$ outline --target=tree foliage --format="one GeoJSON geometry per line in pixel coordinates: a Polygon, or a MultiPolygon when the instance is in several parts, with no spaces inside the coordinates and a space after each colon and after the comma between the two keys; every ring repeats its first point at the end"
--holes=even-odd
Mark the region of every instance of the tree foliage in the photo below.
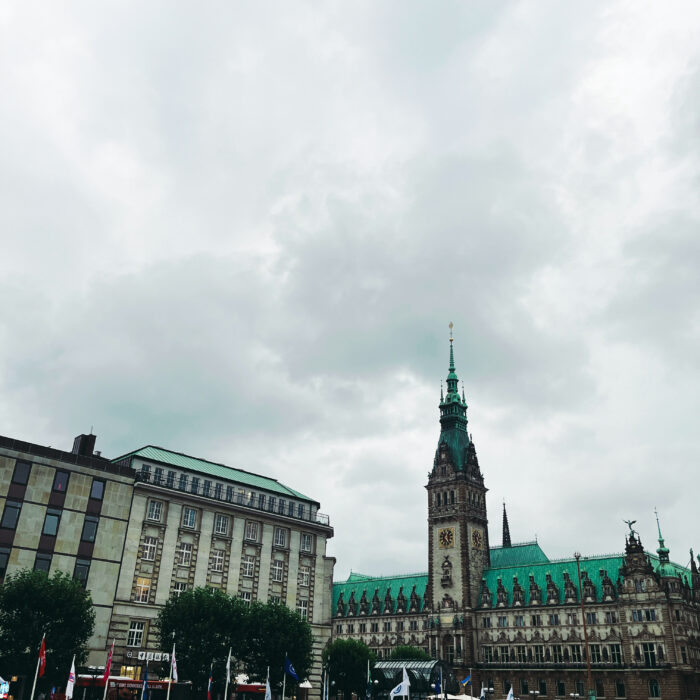
{"type": "Polygon", "coordinates": [[[90,594],[68,574],[57,572],[50,577],[44,572],[24,569],[6,578],[0,589],[0,657],[4,666],[15,674],[34,677],[42,635],[46,635],[46,667],[45,674],[38,684],[38,688],[45,689],[53,685],[64,685],[69,671],[72,657],[76,655],[76,664],[83,663],[87,657],[87,643],[94,629],[95,615],[90,594]]]}
{"type": "Polygon", "coordinates": [[[232,673],[245,670],[252,680],[264,681],[269,665],[271,685],[282,681],[285,651],[302,681],[308,675],[312,660],[312,636],[309,624],[295,612],[282,605],[255,603],[249,605],[216,589],[197,588],[171,598],[159,612],[158,619],[161,649],[168,652],[175,641],[179,675],[193,682],[194,689],[202,691],[206,688],[212,662],[215,684],[223,688],[226,658],[230,647],[232,651],[232,673]]]}
{"type": "Polygon", "coordinates": [[[368,660],[371,669],[376,662],[376,656],[363,641],[352,639],[339,639],[327,645],[322,654],[323,663],[327,667],[330,679],[335,682],[337,690],[343,691],[343,697],[350,697],[353,692],[359,697],[364,697],[367,680],[367,668],[368,660]]]}
{"type": "Polygon", "coordinates": [[[428,661],[432,659],[423,649],[408,645],[399,645],[392,650],[387,660],[395,660],[402,661],[417,660],[421,661],[424,660],[428,661]]]}

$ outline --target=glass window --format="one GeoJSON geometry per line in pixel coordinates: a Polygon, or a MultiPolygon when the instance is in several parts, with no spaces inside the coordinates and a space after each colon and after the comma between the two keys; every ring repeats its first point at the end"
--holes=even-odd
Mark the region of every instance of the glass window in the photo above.
{"type": "Polygon", "coordinates": [[[586,621],[588,625],[593,625],[597,623],[596,614],[595,612],[586,612],[586,621]]]}
{"type": "Polygon", "coordinates": [[[301,566],[299,572],[300,570],[299,581],[299,585],[303,587],[309,587],[310,583],[310,566],[301,566]]]}
{"type": "Polygon", "coordinates": [[[616,698],[626,698],[626,690],[624,681],[620,679],[615,681],[616,691],[616,698]]]}
{"type": "Polygon", "coordinates": [[[610,644],[610,653],[612,662],[618,664],[622,664],[622,652],[620,644],[610,644]]]}
{"type": "Polygon", "coordinates": [[[2,582],[4,578],[6,573],[10,555],[10,549],[6,547],[0,547],[0,582],[2,582]]]}
{"type": "Polygon", "coordinates": [[[229,517],[221,514],[216,514],[215,519],[215,533],[221,535],[227,535],[228,531],[229,523],[229,517]]]}
{"type": "Polygon", "coordinates": [[[162,485],[163,483],[163,468],[161,467],[155,467],[154,472],[154,478],[153,483],[158,485],[162,485]]]}
{"type": "Polygon", "coordinates": [[[300,518],[304,518],[304,513],[305,509],[303,504],[299,503],[297,509],[297,517],[300,518]]]}
{"type": "Polygon", "coordinates": [[[572,662],[577,663],[582,663],[581,646],[577,644],[570,646],[571,658],[572,662]]]}
{"type": "Polygon", "coordinates": [[[49,572],[51,564],[52,556],[51,554],[47,554],[37,553],[35,561],[34,570],[39,571],[49,572]]]}
{"type": "Polygon", "coordinates": [[[650,667],[656,667],[656,652],[655,647],[653,643],[642,643],[644,659],[645,666],[650,667]]]}
{"type": "Polygon", "coordinates": [[[179,490],[185,491],[187,488],[187,477],[185,474],[181,474],[180,473],[178,486],[179,490]]]}
{"type": "Polygon", "coordinates": [[[302,533],[301,538],[301,551],[306,552],[312,552],[312,535],[308,533],[302,533]]]}
{"type": "Polygon", "coordinates": [[[6,500],[5,506],[0,524],[0,527],[11,529],[15,529],[17,524],[21,508],[21,503],[14,501],[6,500]]]}
{"type": "Polygon", "coordinates": [[[541,679],[539,682],[539,692],[540,696],[546,696],[547,694],[547,685],[545,680],[541,679]]]}
{"type": "Polygon", "coordinates": [[[81,537],[81,541],[91,542],[95,542],[99,522],[99,518],[92,516],[86,516],[84,523],[81,537]]]}
{"type": "Polygon", "coordinates": [[[56,537],[60,521],[61,514],[61,510],[58,509],[48,508],[46,512],[42,533],[44,535],[52,536],[56,537]]]}
{"type": "Polygon", "coordinates": [[[147,536],[145,537],[142,549],[142,559],[148,561],[154,561],[155,559],[157,544],[158,540],[154,537],[147,536]]]}
{"type": "Polygon", "coordinates": [[[281,596],[277,595],[270,595],[268,598],[268,602],[275,604],[281,604],[281,596]]]}
{"type": "Polygon", "coordinates": [[[278,513],[283,515],[285,511],[286,500],[280,498],[278,502],[278,513]]]}
{"type": "Polygon", "coordinates": [[[301,617],[302,619],[306,620],[308,616],[308,600],[299,600],[297,607],[297,612],[301,617]]]}
{"type": "Polygon", "coordinates": [[[521,692],[520,690],[521,695],[529,695],[529,685],[527,680],[525,679],[521,679],[521,692]]]}
{"type": "Polygon", "coordinates": [[[225,553],[224,550],[214,549],[211,556],[211,563],[212,571],[217,572],[222,572],[223,570],[225,553]]]}
{"type": "Polygon", "coordinates": [[[252,600],[252,592],[248,591],[242,591],[240,595],[241,599],[244,603],[249,604],[252,600]]]}
{"type": "Polygon", "coordinates": [[[192,477],[191,480],[191,487],[190,489],[191,493],[198,493],[199,489],[199,478],[197,477],[192,477]]]}
{"type": "Polygon", "coordinates": [[[90,569],[90,559],[76,559],[73,577],[75,579],[80,583],[83,588],[86,588],[90,569]]]}
{"type": "Polygon", "coordinates": [[[18,484],[27,485],[31,469],[31,464],[27,462],[23,461],[17,461],[15,467],[12,479],[12,482],[18,484]]]}
{"type": "Polygon", "coordinates": [[[161,522],[163,504],[161,501],[151,500],[148,507],[148,519],[151,520],[161,522]]]}
{"type": "Polygon", "coordinates": [[[127,641],[127,647],[141,647],[144,634],[145,623],[142,621],[135,621],[131,620],[128,632],[127,641]]]}
{"type": "Polygon", "coordinates": [[[253,577],[254,573],[255,561],[255,557],[252,555],[244,555],[242,562],[242,575],[245,577],[253,577]]]}
{"type": "Polygon", "coordinates": [[[223,487],[222,484],[218,483],[216,484],[215,485],[214,492],[214,496],[215,498],[220,500],[222,497],[222,491],[223,487]]]}
{"type": "Polygon", "coordinates": [[[289,503],[288,501],[288,510],[287,512],[288,516],[293,516],[294,514],[294,503],[290,501],[289,503]]]}
{"type": "Polygon", "coordinates": [[[274,533],[274,545],[278,547],[286,547],[286,530],[282,528],[275,528],[274,533]]]}
{"type": "Polygon", "coordinates": [[[248,521],[246,524],[246,532],[245,536],[247,540],[257,541],[258,537],[258,523],[253,521],[248,521]]]}
{"type": "Polygon", "coordinates": [[[90,499],[102,500],[103,498],[105,487],[105,483],[103,480],[93,479],[90,495],[90,499]]]}
{"type": "Polygon", "coordinates": [[[601,648],[599,644],[592,644],[589,646],[591,655],[591,663],[601,663],[602,660],[601,655],[601,648]]]}
{"type": "Polygon", "coordinates": [[[172,488],[174,488],[176,474],[175,471],[169,470],[167,474],[167,478],[166,483],[167,487],[172,488]]]}
{"type": "Polygon", "coordinates": [[[259,494],[258,497],[258,508],[263,509],[265,508],[266,496],[263,494],[259,494]]]}
{"type": "Polygon", "coordinates": [[[181,543],[178,550],[178,561],[179,565],[184,566],[189,566],[191,562],[192,552],[192,544],[186,543],[181,543]]]}
{"type": "Polygon", "coordinates": [[[226,501],[231,502],[233,501],[233,487],[227,484],[226,489],[226,495],[225,497],[226,501]]]}
{"type": "Polygon", "coordinates": [[[69,475],[68,472],[62,471],[56,471],[52,489],[54,491],[61,492],[65,493],[66,491],[69,479],[69,475]]]}
{"type": "Polygon", "coordinates": [[[281,582],[283,579],[284,566],[284,562],[280,561],[273,561],[271,566],[272,580],[275,582],[281,582]]]}
{"type": "Polygon", "coordinates": [[[584,682],[580,680],[579,680],[575,682],[576,688],[576,692],[580,697],[584,697],[584,682]]]}
{"type": "Polygon", "coordinates": [[[562,646],[558,644],[551,646],[552,655],[552,659],[554,663],[563,663],[562,646]]]}
{"type": "Polygon", "coordinates": [[[183,512],[182,523],[183,527],[194,528],[196,523],[196,509],[188,507],[184,507],[183,512]]]}
{"type": "Polygon", "coordinates": [[[598,678],[595,682],[596,690],[596,697],[599,698],[603,698],[605,697],[605,693],[604,684],[602,680],[598,678]]]}
{"type": "Polygon", "coordinates": [[[557,695],[560,696],[564,696],[566,695],[566,691],[565,682],[562,680],[558,680],[557,683],[557,695]]]}
{"type": "Polygon", "coordinates": [[[276,498],[272,496],[269,497],[268,505],[268,509],[270,512],[274,512],[276,504],[276,498]]]}
{"type": "Polygon", "coordinates": [[[661,697],[660,692],[659,682],[655,679],[649,679],[649,698],[657,698],[661,697]]]}
{"type": "Polygon", "coordinates": [[[180,595],[182,593],[187,590],[187,584],[184,582],[175,582],[173,588],[173,595],[176,597],[180,595]]]}
{"type": "Polygon", "coordinates": [[[204,480],[203,485],[203,495],[207,496],[211,496],[211,492],[212,482],[208,480],[204,480]]]}
{"type": "Polygon", "coordinates": [[[136,581],[135,596],[134,600],[137,602],[147,603],[149,598],[151,582],[151,578],[137,577],[136,581]]]}

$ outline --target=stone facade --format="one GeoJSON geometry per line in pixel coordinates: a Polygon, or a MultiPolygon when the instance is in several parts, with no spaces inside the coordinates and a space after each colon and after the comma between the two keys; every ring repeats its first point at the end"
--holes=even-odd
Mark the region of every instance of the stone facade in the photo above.
{"type": "Polygon", "coordinates": [[[75,439],[74,452],[65,452],[0,436],[0,583],[6,575],[23,568],[39,568],[52,573],[59,570],[73,575],[84,583],[92,595],[96,616],[94,633],[89,642],[89,664],[104,664],[104,651],[127,529],[134,478],[132,471],[93,454],[95,436],[82,435],[75,439]]]}
{"type": "Polygon", "coordinates": [[[450,663],[459,679],[471,674],[476,696],[481,687],[493,688],[493,697],[505,697],[512,686],[516,698],[537,695],[546,698],[584,697],[588,691],[588,658],[590,662],[591,685],[599,698],[694,700],[700,699],[700,574],[690,552],[690,567],[672,563],[659,528],[659,545],[655,552],[645,550],[636,533],[630,528],[622,554],[551,561],[536,542],[512,544],[504,505],[503,547],[490,546],[484,482],[473,441],[468,433],[464,392],[460,398],[451,342],[447,394],[440,399],[440,436],[428,482],[428,571],[408,576],[376,577],[353,573],[346,581],[333,583],[333,638],[360,638],[384,659],[396,645],[410,644],[450,663]]]}

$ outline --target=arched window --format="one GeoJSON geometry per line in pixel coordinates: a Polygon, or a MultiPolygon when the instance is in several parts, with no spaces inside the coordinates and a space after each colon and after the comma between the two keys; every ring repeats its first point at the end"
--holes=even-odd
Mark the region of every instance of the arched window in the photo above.
{"type": "Polygon", "coordinates": [[[658,681],[655,679],[649,679],[649,698],[660,698],[660,689],[658,681]]]}

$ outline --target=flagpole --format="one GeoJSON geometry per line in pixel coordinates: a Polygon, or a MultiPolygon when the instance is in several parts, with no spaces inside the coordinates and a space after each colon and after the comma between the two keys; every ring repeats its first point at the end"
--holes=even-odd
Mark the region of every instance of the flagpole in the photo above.
{"type": "Polygon", "coordinates": [[[106,668],[105,687],[103,696],[103,700],[106,700],[107,696],[109,681],[109,675],[111,671],[111,663],[113,651],[115,641],[113,638],[113,641],[108,659],[108,667],[106,668]]]}
{"type": "MultiPolygon", "coordinates": [[[[71,673],[74,677],[75,675],[74,670],[75,654],[73,655],[71,666],[71,670],[69,673],[69,682],[70,684],[71,677],[71,673]]],[[[74,694],[75,680],[75,676],[73,679],[73,686],[71,689],[71,693],[69,697],[66,692],[66,699],[68,700],[72,700],[73,694],[74,694]]],[[[66,685],[66,691],[68,689],[66,685]]]]}
{"type": "Polygon", "coordinates": [[[286,688],[286,665],[287,653],[285,650],[285,666],[283,669],[283,687],[282,700],[284,700],[285,696],[286,688]]]}
{"type": "MultiPolygon", "coordinates": [[[[30,700],[33,700],[38,676],[39,667],[41,660],[41,651],[38,657],[37,662],[34,679],[32,691],[30,698],[30,700]]],[[[45,632],[42,637],[42,643],[45,639],[45,632]]]]}
{"type": "Polygon", "coordinates": [[[170,668],[168,682],[168,688],[166,698],[166,700],[170,700],[170,696],[172,680],[173,658],[175,654],[175,644],[173,644],[173,648],[170,661],[170,668]]]}
{"type": "Polygon", "coordinates": [[[227,669],[226,682],[225,687],[224,700],[228,700],[228,688],[230,680],[230,668],[231,650],[231,646],[228,654],[227,665],[227,669]]]}

